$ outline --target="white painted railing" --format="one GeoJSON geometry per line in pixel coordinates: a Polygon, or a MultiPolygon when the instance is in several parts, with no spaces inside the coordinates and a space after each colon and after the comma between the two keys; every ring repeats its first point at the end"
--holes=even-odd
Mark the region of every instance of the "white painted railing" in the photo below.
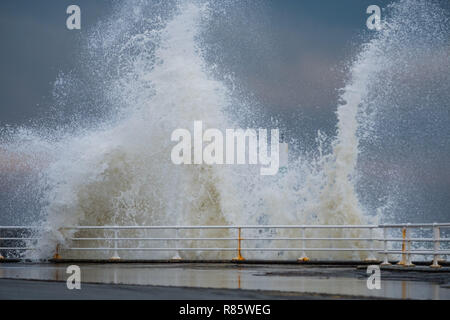
{"type": "Polygon", "coordinates": [[[31,231],[34,231],[34,233],[39,233],[43,229],[42,227],[26,226],[0,226],[0,260],[5,259],[2,255],[2,251],[7,252],[27,251],[36,249],[35,244],[39,239],[38,237],[31,235],[31,231]],[[4,236],[3,233],[4,231],[8,231],[12,232],[13,236],[4,236]],[[18,232],[22,232],[27,231],[28,235],[24,236],[18,232]],[[29,244],[33,244],[30,246],[29,244]],[[21,246],[18,245],[21,244],[21,246]]]}
{"type": "MultiPolygon", "coordinates": [[[[254,225],[212,226],[81,226],[62,228],[60,232],[72,234],[66,238],[68,244],[77,244],[103,242],[111,242],[113,246],[92,246],[88,247],[68,245],[57,247],[54,259],[60,259],[63,252],[87,251],[112,252],[111,260],[120,260],[119,252],[147,251],[164,252],[176,252],[172,260],[181,260],[179,252],[200,252],[205,251],[228,252],[236,252],[236,256],[233,260],[244,261],[243,252],[297,252],[301,254],[297,261],[302,262],[310,261],[306,252],[364,252],[368,254],[366,260],[376,262],[379,255],[383,256],[382,265],[388,265],[390,256],[395,255],[401,257],[399,264],[405,266],[412,266],[412,256],[433,256],[433,261],[431,267],[440,267],[439,262],[442,257],[450,254],[450,250],[441,248],[441,243],[450,243],[450,238],[441,238],[441,229],[450,228],[450,223],[432,224],[395,224],[373,225],[254,225]],[[235,236],[227,237],[199,237],[179,236],[182,230],[226,230],[235,232],[235,236]],[[119,234],[124,231],[150,231],[153,230],[163,230],[173,232],[173,236],[157,237],[124,237],[119,234]],[[258,236],[244,235],[245,230],[269,230],[282,232],[288,230],[294,231],[299,236],[258,236]],[[231,241],[237,245],[229,247],[214,247],[180,246],[188,241],[193,243],[202,241],[216,243],[220,241],[231,241]],[[247,244],[262,241],[288,241],[293,246],[279,247],[268,247],[242,246],[243,241],[247,244]],[[319,241],[345,241],[349,243],[349,247],[321,247],[307,246],[307,243],[319,241]],[[341,235],[352,230],[366,231],[357,237],[340,237],[322,236],[329,231],[339,230],[341,235]],[[93,232],[99,231],[112,232],[113,236],[74,237],[75,234],[86,231],[93,232]],[[412,237],[412,230],[427,231],[432,231],[432,238],[412,237]],[[159,242],[173,242],[174,246],[155,247],[151,246],[140,246],[136,244],[159,242]],[[416,246],[422,243],[432,243],[432,249],[416,246]],[[120,246],[126,240],[137,245],[128,247],[120,246]],[[391,235],[394,230],[401,231],[401,237],[395,237],[391,235]],[[314,236],[316,230],[322,230],[320,236],[314,236]],[[402,246],[396,249],[396,243],[402,246]],[[361,242],[366,243],[362,247],[361,242]]],[[[2,252],[24,252],[35,249],[43,228],[20,226],[0,226],[0,259],[3,259],[2,252]],[[2,236],[5,231],[14,234],[11,236],[2,236]]]]}

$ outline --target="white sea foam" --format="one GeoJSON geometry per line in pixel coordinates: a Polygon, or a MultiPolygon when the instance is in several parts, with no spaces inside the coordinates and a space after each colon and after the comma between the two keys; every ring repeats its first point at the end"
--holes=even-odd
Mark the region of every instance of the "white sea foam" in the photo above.
{"type": "MultiPolygon", "coordinates": [[[[73,130],[60,137],[46,138],[46,134],[27,133],[27,140],[23,132],[8,134],[14,140],[3,144],[7,154],[46,154],[32,165],[41,172],[36,180],[40,190],[42,207],[39,222],[50,228],[50,232],[44,234],[37,255],[45,258],[51,255],[57,243],[66,244],[72,234],[61,229],[66,226],[89,225],[217,225],[240,224],[361,224],[369,222],[367,212],[360,203],[356,187],[360,132],[361,128],[369,128],[371,117],[366,107],[368,91],[379,75],[390,67],[383,50],[392,40],[389,35],[398,30],[394,20],[383,29],[380,35],[366,45],[351,67],[351,79],[342,91],[341,102],[337,110],[338,125],[336,137],[332,138],[332,153],[323,152],[322,144],[327,139],[318,133],[319,149],[315,156],[291,153],[288,173],[270,177],[260,177],[257,168],[249,166],[211,166],[203,165],[176,166],[169,160],[173,143],[169,138],[175,128],[191,128],[195,120],[202,120],[205,127],[223,129],[236,127],[236,115],[226,114],[232,100],[226,85],[215,79],[214,74],[203,58],[199,37],[201,28],[208,14],[208,5],[187,1],[181,2],[167,17],[153,16],[151,21],[142,15],[146,5],[138,1],[124,4],[113,19],[123,16],[123,23],[111,25],[106,34],[91,32],[87,48],[100,54],[102,67],[117,69],[115,76],[98,84],[117,110],[114,120],[85,129],[73,130]],[[142,19],[139,30],[134,29],[135,25],[125,19],[136,22],[142,19]]],[[[128,257],[171,258],[171,253],[124,253],[128,257]]],[[[231,235],[225,231],[201,231],[189,235],[220,236],[231,235]]],[[[226,254],[204,252],[196,254],[203,258],[230,257],[226,254]]],[[[100,257],[97,253],[72,253],[74,257],[100,257]]],[[[82,247],[97,246],[99,242],[85,241],[82,247]]],[[[69,79],[62,78],[55,86],[66,86],[69,79]]],[[[313,243],[315,247],[328,247],[329,243],[313,243]]],[[[98,61],[92,58],[90,68],[97,68],[98,61]]],[[[412,2],[404,0],[399,6],[413,6],[412,2]]],[[[327,235],[341,235],[341,231],[328,231],[327,235]]],[[[327,258],[331,255],[311,254],[315,257],[327,258]]],[[[185,257],[193,257],[194,253],[183,253],[185,257]]],[[[273,246],[283,246],[283,243],[268,243],[273,246]]],[[[358,231],[351,231],[352,236],[360,235],[358,231]]],[[[233,244],[223,242],[220,247],[233,244]]],[[[295,258],[295,253],[284,256],[295,258]]],[[[350,246],[343,242],[337,246],[350,246]]],[[[78,235],[95,235],[85,232],[78,235]]],[[[340,254],[341,259],[349,254],[340,254]]],[[[136,243],[122,243],[126,246],[136,243]]]]}

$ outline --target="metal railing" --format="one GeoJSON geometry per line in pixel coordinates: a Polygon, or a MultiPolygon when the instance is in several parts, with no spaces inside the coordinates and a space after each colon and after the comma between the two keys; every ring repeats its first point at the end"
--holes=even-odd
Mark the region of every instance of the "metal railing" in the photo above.
{"type": "MultiPolygon", "coordinates": [[[[305,262],[310,260],[307,253],[359,252],[367,254],[366,261],[378,262],[377,256],[383,256],[382,265],[390,265],[389,257],[395,255],[401,257],[399,264],[405,266],[412,266],[412,256],[433,256],[431,267],[440,267],[439,262],[442,257],[450,254],[450,250],[441,248],[441,243],[450,243],[450,238],[441,238],[441,230],[450,228],[450,223],[432,224],[395,224],[373,225],[244,225],[222,226],[79,226],[63,228],[59,230],[62,234],[68,234],[65,245],[58,244],[53,259],[61,259],[63,252],[112,252],[111,260],[120,260],[119,252],[153,251],[158,252],[176,252],[171,260],[181,260],[180,252],[236,252],[235,261],[241,261],[245,260],[243,252],[300,252],[299,262],[305,262]],[[215,237],[195,236],[183,236],[179,233],[186,230],[197,231],[207,230],[211,231],[218,230],[235,232],[234,236],[215,237]],[[160,230],[172,232],[171,236],[157,237],[121,236],[120,232],[140,231],[160,230]],[[261,247],[247,245],[250,243],[260,243],[268,240],[272,244],[279,241],[286,241],[291,245],[283,247],[271,246],[261,247]],[[307,243],[315,243],[320,242],[339,242],[349,245],[345,247],[333,246],[328,247],[308,246],[307,243]],[[231,242],[235,244],[229,247],[223,246],[219,247],[195,246],[196,242],[208,243],[231,242]],[[76,237],[76,233],[100,231],[104,233],[112,232],[112,236],[92,236],[76,237]],[[263,230],[275,232],[276,236],[254,235],[248,235],[249,230],[263,230]],[[412,237],[412,230],[432,231],[432,237],[412,237]],[[147,243],[162,242],[166,244],[173,241],[173,246],[150,247],[147,243]],[[293,232],[299,236],[279,236],[278,233],[288,231],[291,235],[293,232]],[[432,249],[419,247],[418,244],[432,243],[432,249]],[[345,236],[352,230],[358,230],[358,236],[345,236]],[[401,237],[392,236],[393,231],[401,231],[401,237]],[[100,246],[95,243],[110,242],[111,246],[100,246]],[[343,236],[328,236],[338,230],[343,236]],[[74,246],[71,244],[81,244],[89,242],[91,246],[74,246]],[[127,247],[120,245],[126,242],[137,243],[127,247]],[[188,240],[192,246],[185,246],[188,240]],[[395,244],[401,244],[397,249],[395,244]],[[143,243],[147,246],[137,245],[143,243]],[[247,246],[241,246],[244,242],[247,246]]],[[[1,252],[25,252],[37,249],[38,243],[42,229],[38,227],[12,226],[4,227],[0,226],[0,260],[3,258],[1,252]],[[4,231],[13,232],[13,236],[1,236],[4,231]]]]}
{"type": "Polygon", "coordinates": [[[384,248],[382,252],[384,259],[382,265],[389,265],[388,256],[390,254],[401,254],[401,259],[398,265],[409,266],[414,266],[412,262],[412,255],[433,255],[433,260],[431,266],[433,268],[440,268],[439,262],[441,258],[441,255],[450,255],[450,250],[444,250],[440,247],[441,242],[450,242],[450,238],[441,238],[441,229],[450,229],[450,223],[417,224],[409,224],[387,224],[379,226],[383,229],[383,238],[384,248]],[[415,229],[432,229],[432,238],[413,238],[411,235],[411,231],[415,229]],[[411,244],[416,243],[433,243],[433,249],[429,250],[420,249],[413,249],[411,244]],[[402,233],[402,238],[389,238],[387,234],[389,229],[401,229],[402,233]],[[390,242],[401,242],[402,245],[401,250],[395,250],[389,249],[388,244],[390,242]]]}

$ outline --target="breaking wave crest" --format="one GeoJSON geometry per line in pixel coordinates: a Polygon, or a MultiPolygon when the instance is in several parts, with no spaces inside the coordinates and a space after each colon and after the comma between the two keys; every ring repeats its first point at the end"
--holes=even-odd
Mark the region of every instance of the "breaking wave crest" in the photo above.
{"type": "MultiPolygon", "coordinates": [[[[428,25],[442,22],[436,8],[427,7],[426,17],[410,26],[415,17],[407,17],[404,12],[424,9],[424,2],[403,0],[392,7],[392,15],[383,26],[383,30],[364,46],[352,65],[350,81],[342,91],[341,100],[336,113],[338,122],[336,136],[330,138],[318,133],[318,150],[314,154],[290,153],[288,172],[272,177],[260,177],[258,167],[244,166],[173,165],[170,160],[172,131],[178,128],[192,128],[194,120],[202,120],[205,127],[223,129],[236,127],[240,114],[229,114],[230,104],[236,103],[228,85],[218,80],[203,56],[201,34],[209,15],[208,3],[187,1],[149,6],[139,1],[131,1],[117,7],[110,21],[103,22],[89,35],[85,45],[84,67],[90,71],[87,79],[76,79],[71,75],[61,75],[55,85],[55,95],[62,105],[68,94],[78,90],[81,81],[97,88],[93,98],[102,102],[96,106],[105,117],[97,123],[87,123],[76,118],[67,126],[55,130],[35,129],[4,129],[0,152],[7,161],[1,161],[9,172],[28,171],[29,191],[36,199],[31,200],[40,211],[32,220],[49,228],[50,232],[44,234],[37,257],[48,258],[58,242],[65,245],[73,234],[61,229],[68,226],[87,225],[220,225],[243,224],[364,224],[380,218],[382,203],[374,208],[362,202],[358,185],[367,178],[360,176],[358,155],[365,150],[360,143],[374,141],[367,136],[376,135],[376,108],[372,92],[386,92],[387,84],[380,81],[386,74],[392,75],[397,61],[394,56],[411,47],[409,31],[426,35],[414,27],[419,23],[428,25]],[[21,164],[17,164],[15,157],[21,157],[21,164]]],[[[229,231],[191,231],[190,235],[227,236],[229,231]]],[[[128,253],[129,257],[148,255],[153,258],[171,258],[166,253],[128,253]]],[[[209,252],[195,253],[203,258],[213,257],[209,252]]],[[[90,253],[72,253],[78,257],[92,257],[90,253]]],[[[77,235],[89,236],[94,234],[85,231],[77,235]]],[[[87,242],[82,247],[99,245],[87,242]]],[[[194,253],[183,253],[188,258],[194,253]]],[[[439,38],[432,42],[438,46],[439,38]]],[[[333,231],[338,237],[341,231],[333,231]]]]}

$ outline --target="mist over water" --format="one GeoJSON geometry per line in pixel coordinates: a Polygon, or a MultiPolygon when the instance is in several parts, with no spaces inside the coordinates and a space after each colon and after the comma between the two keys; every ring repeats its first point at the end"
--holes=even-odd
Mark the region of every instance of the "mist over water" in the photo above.
{"type": "MultiPolygon", "coordinates": [[[[100,22],[85,38],[80,62],[82,71],[76,74],[61,74],[55,84],[54,94],[56,103],[54,118],[33,128],[2,128],[0,149],[2,160],[2,186],[17,178],[26,180],[19,189],[7,191],[24,201],[28,218],[15,224],[40,224],[50,228],[40,243],[39,257],[49,257],[58,243],[66,244],[72,234],[62,231],[61,227],[81,225],[211,225],[246,224],[360,224],[409,218],[410,207],[404,205],[417,199],[416,189],[410,187],[412,176],[407,170],[415,157],[415,152],[403,144],[402,135],[423,137],[420,122],[433,129],[425,134],[441,148],[450,149],[448,108],[450,91],[449,22],[438,6],[428,1],[402,0],[387,8],[388,15],[381,31],[367,41],[350,65],[350,80],[342,90],[336,113],[337,128],[335,137],[326,137],[318,127],[317,146],[313,151],[300,151],[302,142],[291,136],[289,171],[273,177],[259,175],[259,168],[254,166],[173,165],[169,157],[174,143],[170,141],[171,132],[178,128],[192,129],[195,120],[201,120],[206,128],[226,128],[285,125],[274,119],[270,121],[251,112],[258,103],[238,90],[239,80],[221,72],[205,58],[209,48],[202,39],[211,21],[211,3],[195,1],[159,2],[132,1],[117,5],[110,20],[100,22]],[[79,104],[78,112],[67,117],[61,110],[75,99],[79,104]]],[[[201,236],[227,236],[228,232],[202,231],[201,236]]],[[[216,253],[198,253],[202,258],[217,257],[216,253]]],[[[169,258],[166,254],[144,253],[152,257],[169,258]]],[[[228,6],[239,5],[229,0],[228,6]]]]}

